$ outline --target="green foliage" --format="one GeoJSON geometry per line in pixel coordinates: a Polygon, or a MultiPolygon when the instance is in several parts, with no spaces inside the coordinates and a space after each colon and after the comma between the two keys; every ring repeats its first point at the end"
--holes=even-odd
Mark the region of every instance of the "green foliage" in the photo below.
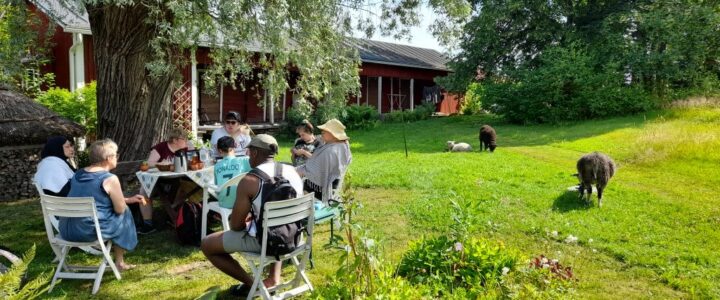
{"type": "Polygon", "coordinates": [[[395,122],[411,122],[428,119],[432,114],[435,110],[434,104],[423,104],[414,108],[414,110],[401,110],[391,112],[386,114],[383,121],[392,123],[395,122]]]}
{"type": "Polygon", "coordinates": [[[483,86],[478,83],[471,83],[468,87],[463,101],[461,105],[460,112],[464,115],[469,115],[480,114],[482,111],[482,104],[483,86]]]}
{"type": "Polygon", "coordinates": [[[340,121],[345,125],[347,129],[353,130],[358,129],[368,129],[376,127],[378,123],[379,118],[379,114],[375,107],[363,104],[364,105],[358,105],[354,104],[346,107],[343,119],[340,121]]]}
{"type": "Polygon", "coordinates": [[[41,74],[39,68],[49,61],[46,56],[49,48],[48,41],[54,30],[53,26],[49,26],[48,30],[41,30],[41,20],[28,9],[24,1],[10,0],[0,3],[0,83],[5,83],[15,86],[24,93],[32,97],[40,92],[41,86],[50,86],[54,84],[54,77],[53,73],[41,74]]]}
{"type": "Polygon", "coordinates": [[[24,254],[22,261],[12,266],[7,273],[0,274],[0,298],[10,300],[18,300],[33,299],[37,298],[48,290],[49,286],[47,286],[50,276],[43,273],[31,281],[23,285],[22,283],[29,265],[34,258],[36,249],[35,244],[24,254]]]}
{"type": "Polygon", "coordinates": [[[648,110],[657,104],[689,95],[719,93],[718,79],[720,75],[717,60],[720,55],[720,36],[715,25],[720,23],[720,13],[715,2],[679,1],[588,1],[568,3],[548,1],[514,1],[476,1],[474,15],[466,25],[461,48],[449,64],[455,72],[440,80],[448,90],[465,90],[470,83],[484,80],[483,106],[487,108],[496,103],[495,110],[504,112],[514,123],[558,122],[618,115],[648,110]]]}
{"type": "Polygon", "coordinates": [[[477,217],[475,213],[478,208],[477,203],[468,202],[461,204],[451,199],[453,211],[449,234],[433,238],[423,238],[410,244],[409,248],[398,265],[397,274],[408,279],[412,283],[425,285],[431,288],[433,295],[441,296],[461,293],[466,297],[478,297],[484,295],[492,294],[493,287],[501,282],[502,276],[514,269],[520,258],[517,251],[505,248],[504,243],[494,243],[484,239],[472,238],[469,234],[477,224],[477,217]]]}
{"type": "Polygon", "coordinates": [[[94,81],[88,85],[73,92],[60,88],[53,88],[40,94],[36,99],[40,103],[62,116],[82,125],[87,129],[87,135],[92,136],[96,135],[97,119],[96,83],[94,81]]]}
{"type": "Polygon", "coordinates": [[[512,73],[515,80],[498,80],[491,83],[486,81],[483,96],[485,100],[483,104],[486,108],[496,113],[504,115],[509,121],[517,123],[555,123],[636,113],[647,110],[656,106],[651,97],[637,85],[629,85],[624,82],[624,75],[611,65],[599,70],[593,69],[594,58],[585,51],[576,47],[566,48],[557,48],[545,50],[537,68],[531,70],[523,69],[512,73]]]}

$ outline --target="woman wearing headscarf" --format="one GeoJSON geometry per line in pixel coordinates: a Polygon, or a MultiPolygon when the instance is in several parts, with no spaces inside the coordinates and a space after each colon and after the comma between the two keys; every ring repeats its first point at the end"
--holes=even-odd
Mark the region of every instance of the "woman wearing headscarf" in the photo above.
{"type": "Polygon", "coordinates": [[[76,167],[71,163],[75,153],[73,144],[71,140],[62,136],[55,136],[49,138],[41,153],[41,160],[37,167],[37,171],[34,177],[35,182],[38,184],[45,194],[64,197],[67,196],[70,189],[70,180],[76,171],[76,167]]]}
{"type": "Polygon", "coordinates": [[[315,192],[316,198],[326,202],[330,196],[330,192],[334,181],[341,179],[352,159],[348,141],[349,137],[345,134],[345,127],[341,122],[336,119],[331,119],[324,124],[317,127],[322,131],[323,145],[315,149],[304,165],[297,167],[298,173],[306,178],[305,183],[305,190],[315,192]]]}

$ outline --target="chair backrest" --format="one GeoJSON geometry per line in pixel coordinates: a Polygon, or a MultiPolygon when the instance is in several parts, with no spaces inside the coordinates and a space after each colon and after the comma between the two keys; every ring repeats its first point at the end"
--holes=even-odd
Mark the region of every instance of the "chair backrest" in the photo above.
{"type": "Polygon", "coordinates": [[[308,236],[303,247],[310,250],[312,246],[312,242],[314,219],[314,193],[309,193],[293,199],[279,201],[265,202],[262,223],[265,229],[263,233],[262,246],[262,250],[261,254],[265,255],[267,240],[267,228],[288,224],[291,224],[307,218],[307,223],[306,228],[308,236]]]}
{"type": "Polygon", "coordinates": [[[48,237],[52,240],[55,236],[55,230],[54,232],[50,219],[58,217],[67,217],[78,218],[91,217],[93,220],[98,238],[99,241],[102,241],[98,218],[96,211],[95,201],[93,197],[59,197],[48,195],[41,195],[41,203],[46,230],[48,237]]]}
{"type": "Polygon", "coordinates": [[[40,182],[38,182],[33,179],[33,181],[32,181],[38,192],[38,195],[41,196],[45,194],[42,188],[39,183],[40,182]]]}
{"type": "Polygon", "coordinates": [[[218,200],[218,204],[222,207],[228,208],[232,208],[236,199],[236,188],[240,181],[244,178],[247,173],[241,173],[230,179],[224,183],[219,187],[215,193],[215,195],[218,200]]]}
{"type": "Polygon", "coordinates": [[[329,195],[325,196],[324,194],[323,197],[325,199],[321,199],[326,205],[331,201],[338,202],[342,202],[341,195],[344,183],[345,176],[347,171],[347,167],[346,169],[342,171],[340,177],[335,179],[332,183],[332,185],[329,190],[329,195]]]}

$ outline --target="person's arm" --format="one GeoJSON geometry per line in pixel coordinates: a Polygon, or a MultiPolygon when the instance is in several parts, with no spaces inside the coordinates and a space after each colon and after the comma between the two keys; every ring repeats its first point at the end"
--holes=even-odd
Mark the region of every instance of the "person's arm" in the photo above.
{"type": "Polygon", "coordinates": [[[303,178],[305,177],[305,164],[301,165],[296,167],[296,171],[302,179],[303,178]]]}
{"type": "Polygon", "coordinates": [[[160,155],[158,151],[154,149],[152,149],[150,153],[148,159],[147,157],[147,162],[149,167],[155,167],[155,166],[160,160],[160,155]]]}
{"type": "Polygon", "coordinates": [[[251,202],[259,190],[258,186],[259,182],[255,176],[250,175],[243,178],[238,185],[237,189],[236,200],[231,213],[229,223],[231,230],[238,231],[246,229],[246,219],[251,210],[251,202]]]}
{"type": "Polygon", "coordinates": [[[125,198],[122,192],[121,187],[119,180],[117,176],[111,176],[103,181],[103,187],[109,196],[112,202],[114,211],[118,214],[123,214],[127,206],[126,204],[138,203],[142,203],[143,197],[140,195],[136,195],[129,198],[125,198]]]}

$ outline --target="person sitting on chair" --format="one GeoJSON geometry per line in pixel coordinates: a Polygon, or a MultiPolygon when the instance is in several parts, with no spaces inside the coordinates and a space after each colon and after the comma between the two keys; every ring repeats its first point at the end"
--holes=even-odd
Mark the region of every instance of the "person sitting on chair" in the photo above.
{"type": "Polygon", "coordinates": [[[312,156],[307,160],[305,164],[296,168],[298,173],[305,178],[305,190],[315,192],[315,198],[321,200],[326,204],[330,196],[334,181],[341,179],[352,159],[348,141],[349,137],[345,134],[345,127],[341,122],[336,119],[332,119],[317,127],[322,130],[322,137],[325,143],[314,151],[312,156]]]}
{"type": "MultiPolygon", "coordinates": [[[[217,147],[220,154],[223,158],[214,165],[215,185],[220,186],[237,175],[250,171],[250,165],[248,160],[240,157],[235,157],[235,140],[227,135],[218,139],[217,147]]],[[[233,186],[218,194],[219,202],[224,208],[223,204],[230,205],[225,208],[232,208],[232,205],[235,201],[237,186],[233,186]]]]}
{"type": "MultiPolygon", "coordinates": [[[[100,229],[103,238],[112,240],[116,267],[120,270],[126,270],[135,266],[124,263],[124,252],[133,250],[138,242],[133,217],[126,204],[143,203],[143,197],[139,194],[128,198],[124,197],[118,177],[109,172],[117,166],[117,146],[111,139],[104,139],[95,142],[90,146],[89,151],[90,166],[83,169],[78,170],[71,180],[71,188],[67,197],[94,197],[100,229]]],[[[59,221],[59,231],[62,238],[68,241],[81,242],[89,242],[97,240],[93,218],[77,218],[61,217],[59,221]]]]}
{"type": "MultiPolygon", "coordinates": [[[[260,190],[264,180],[249,172],[238,184],[236,199],[230,218],[230,230],[213,233],[202,240],[201,247],[204,254],[212,264],[226,274],[243,283],[232,287],[231,294],[238,296],[247,296],[253,283],[253,279],[230,254],[234,252],[261,252],[261,246],[256,236],[263,234],[256,231],[256,222],[260,222],[258,213],[251,214],[251,210],[259,213],[264,192],[260,190]]],[[[277,141],[271,135],[260,134],[252,138],[248,146],[250,166],[263,172],[272,178],[275,174],[275,156],[278,150],[277,141]]],[[[299,196],[302,191],[302,181],[294,168],[288,165],[283,165],[282,176],[288,180],[299,196]]],[[[277,262],[271,269],[269,277],[262,282],[268,288],[280,283],[281,262],[277,262]]]]}
{"type": "Polygon", "coordinates": [[[55,196],[66,197],[70,189],[70,180],[75,173],[77,167],[73,164],[74,150],[72,140],[62,136],[55,136],[49,138],[41,153],[41,160],[37,167],[37,171],[34,176],[34,180],[38,184],[45,194],[55,196]]]}
{"type": "MultiPolygon", "coordinates": [[[[149,167],[155,167],[159,162],[173,161],[176,151],[187,150],[187,133],[182,128],[173,128],[170,132],[166,141],[159,143],[152,147],[149,155],[147,161],[149,167]]],[[[184,194],[179,191],[181,180],[180,178],[160,178],[156,184],[162,203],[169,217],[174,221],[176,217],[177,213],[173,208],[180,205],[184,199],[184,194]]],[[[148,234],[156,231],[152,218],[152,202],[149,195],[144,195],[145,191],[141,188],[140,194],[148,197],[149,204],[145,205],[140,205],[140,211],[143,221],[138,230],[138,234],[148,234]]]]}
{"type": "Polygon", "coordinates": [[[303,120],[302,124],[296,127],[296,132],[299,137],[295,142],[294,146],[291,150],[291,157],[293,166],[299,166],[305,164],[306,161],[310,156],[311,158],[313,151],[321,145],[320,139],[316,138],[313,132],[313,125],[307,120],[303,120]]]}
{"type": "Polygon", "coordinates": [[[247,155],[246,148],[251,140],[250,133],[250,127],[246,124],[240,124],[240,114],[234,111],[230,111],[225,115],[225,126],[213,131],[211,141],[212,146],[216,156],[219,156],[217,145],[218,141],[221,137],[228,136],[232,137],[236,141],[235,155],[247,155]]]}

